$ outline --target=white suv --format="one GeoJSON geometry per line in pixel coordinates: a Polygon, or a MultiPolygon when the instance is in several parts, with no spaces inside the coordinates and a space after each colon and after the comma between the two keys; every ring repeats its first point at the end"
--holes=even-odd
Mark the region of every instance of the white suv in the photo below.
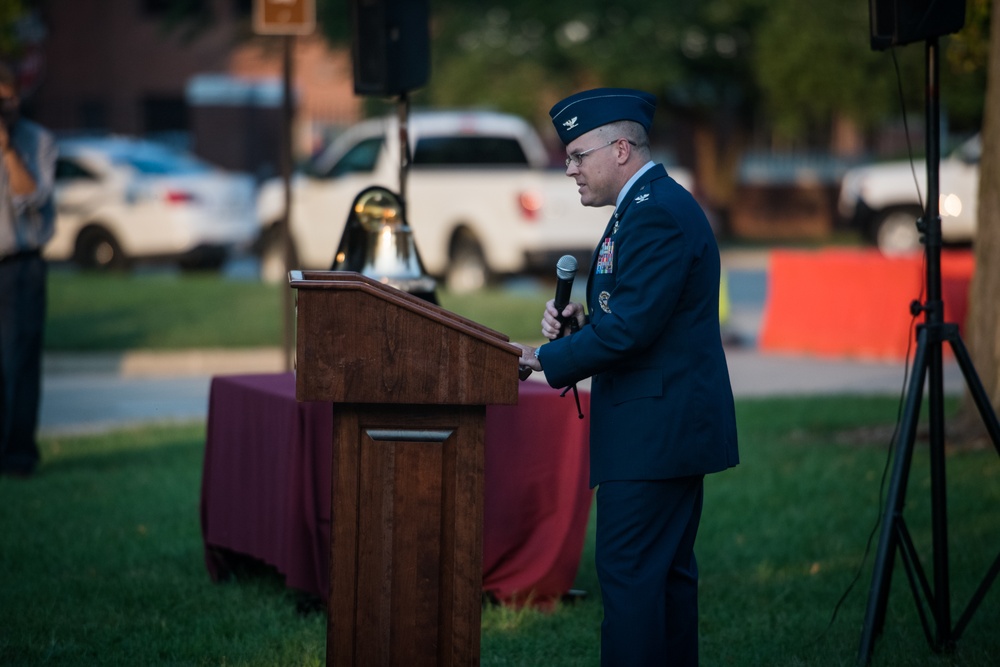
{"type": "MultiPolygon", "coordinates": [[[[860,167],[846,171],[842,180],[838,206],[840,215],[858,229],[885,254],[890,255],[911,252],[920,248],[920,235],[915,223],[923,214],[920,202],[925,202],[927,194],[926,162],[920,159],[911,166],[908,160],[860,167]]],[[[981,139],[978,133],[939,162],[939,203],[943,241],[947,243],[967,243],[973,241],[977,224],[979,173],[978,168],[981,152],[981,139]]]]}

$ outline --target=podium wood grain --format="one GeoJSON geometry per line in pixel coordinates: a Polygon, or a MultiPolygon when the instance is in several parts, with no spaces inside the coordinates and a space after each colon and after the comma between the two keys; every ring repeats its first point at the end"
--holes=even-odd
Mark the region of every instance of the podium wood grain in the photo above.
{"type": "Polygon", "coordinates": [[[296,393],[298,400],[329,400],[339,404],[334,411],[329,622],[327,634],[327,665],[478,665],[479,659],[482,561],[483,474],[486,404],[516,404],[518,391],[517,350],[504,336],[424,301],[357,274],[336,272],[291,272],[289,285],[297,290],[296,393]]]}

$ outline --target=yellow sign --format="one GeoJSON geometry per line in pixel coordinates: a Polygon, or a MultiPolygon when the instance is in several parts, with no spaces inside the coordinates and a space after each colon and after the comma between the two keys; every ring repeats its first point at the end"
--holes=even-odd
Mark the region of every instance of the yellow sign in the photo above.
{"type": "Polygon", "coordinates": [[[274,35],[303,35],[310,34],[315,30],[316,20],[315,0],[254,0],[253,15],[253,21],[254,31],[259,34],[274,35]]]}

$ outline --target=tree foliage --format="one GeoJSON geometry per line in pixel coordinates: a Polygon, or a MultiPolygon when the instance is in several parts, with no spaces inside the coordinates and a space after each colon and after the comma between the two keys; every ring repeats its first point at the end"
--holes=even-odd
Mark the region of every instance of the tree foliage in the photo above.
{"type": "MultiPolygon", "coordinates": [[[[514,112],[544,124],[548,109],[556,100],[587,86],[641,87],[658,95],[668,112],[713,123],[776,134],[779,138],[805,144],[825,141],[833,117],[848,118],[864,131],[899,115],[899,87],[908,106],[920,112],[924,93],[924,65],[921,47],[895,48],[895,64],[891,54],[875,52],[870,47],[869,2],[814,3],[797,0],[675,0],[665,3],[594,0],[435,0],[431,2],[432,78],[427,88],[415,94],[416,103],[427,106],[483,106],[514,112]]],[[[963,131],[975,130],[981,122],[990,0],[969,0],[965,30],[943,39],[947,70],[941,78],[946,114],[963,131]]],[[[333,42],[346,43],[350,38],[350,8],[340,0],[319,0],[319,18],[325,33],[333,42]]]]}
{"type": "Polygon", "coordinates": [[[434,5],[434,78],[426,93],[432,104],[488,104],[537,118],[543,117],[552,103],[582,87],[603,85],[644,88],[659,95],[668,105],[689,110],[708,110],[733,105],[745,110],[755,95],[748,55],[762,0],[681,0],[670,3],[651,3],[628,0],[610,3],[600,0],[540,3],[525,0],[472,2],[441,0],[434,5]]]}
{"type": "Polygon", "coordinates": [[[989,59],[989,42],[992,0],[967,0],[965,25],[961,31],[947,38],[942,69],[941,95],[949,115],[949,121],[957,129],[969,132],[979,129],[984,119],[984,97],[989,59]]]}
{"type": "MultiPolygon", "coordinates": [[[[769,18],[756,34],[758,46],[754,66],[756,79],[762,89],[764,112],[778,135],[787,139],[799,138],[826,128],[834,114],[839,113],[866,127],[889,115],[896,106],[891,96],[893,72],[869,46],[869,30],[866,0],[858,0],[842,3],[803,3],[796,0],[777,0],[770,5],[769,18]]],[[[908,73],[914,68],[913,58],[903,58],[901,69],[908,73]]]]}
{"type": "MultiPolygon", "coordinates": [[[[818,3],[795,0],[675,0],[659,3],[635,0],[428,0],[431,12],[432,76],[427,88],[414,94],[416,104],[428,106],[485,106],[515,112],[544,123],[550,104],[586,86],[619,86],[643,88],[657,94],[668,113],[775,135],[798,143],[822,142],[834,116],[847,118],[866,130],[898,114],[899,105],[895,69],[890,58],[869,48],[869,0],[818,3]]],[[[968,132],[981,124],[991,0],[967,0],[966,28],[944,40],[946,69],[942,78],[942,95],[948,120],[968,132]]],[[[165,0],[164,28],[193,35],[214,20],[213,3],[196,0],[165,0]]],[[[348,45],[351,38],[351,5],[341,0],[316,0],[320,28],[331,44],[348,45]]],[[[907,104],[918,106],[923,94],[921,49],[907,47],[895,51],[907,104]]],[[[0,5],[0,52],[15,49],[14,20],[26,10],[45,4],[40,0],[4,0],[0,5]]],[[[244,12],[253,3],[243,0],[244,12]]]]}
{"type": "Polygon", "coordinates": [[[15,58],[21,45],[21,39],[18,28],[20,22],[26,14],[29,8],[29,0],[4,0],[0,5],[0,59],[5,60],[15,58]]]}

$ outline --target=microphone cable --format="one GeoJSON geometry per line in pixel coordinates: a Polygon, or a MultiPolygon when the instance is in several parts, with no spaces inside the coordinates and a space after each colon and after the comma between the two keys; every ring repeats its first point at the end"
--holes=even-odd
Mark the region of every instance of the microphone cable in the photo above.
{"type": "MultiPolygon", "coordinates": [[[[575,383],[573,385],[565,387],[559,396],[564,398],[571,389],[573,392],[579,419],[584,419],[584,415],[582,411],[577,385],[575,383]]],[[[580,328],[575,318],[568,321],[570,334],[575,333],[580,328]]]]}

